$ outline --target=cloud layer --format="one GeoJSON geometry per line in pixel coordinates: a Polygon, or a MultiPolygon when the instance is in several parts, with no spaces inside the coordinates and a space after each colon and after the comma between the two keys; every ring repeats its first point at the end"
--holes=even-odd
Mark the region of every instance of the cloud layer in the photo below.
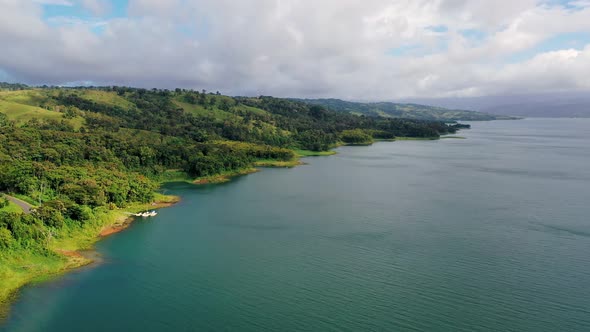
{"type": "Polygon", "coordinates": [[[85,82],[153,87],[180,87],[216,90],[231,94],[249,95],[268,94],[280,96],[333,97],[380,100],[408,97],[472,96],[583,90],[590,89],[590,1],[545,1],[523,0],[502,1],[438,0],[327,0],[317,1],[295,0],[129,0],[123,9],[124,15],[114,15],[120,3],[107,0],[0,0],[0,43],[5,46],[0,54],[0,70],[13,80],[34,84],[62,84],[85,82]]]}

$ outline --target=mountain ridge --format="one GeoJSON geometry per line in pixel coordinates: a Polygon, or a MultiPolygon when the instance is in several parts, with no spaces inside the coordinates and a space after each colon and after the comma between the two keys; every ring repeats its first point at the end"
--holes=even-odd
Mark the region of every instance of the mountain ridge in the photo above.
{"type": "Polygon", "coordinates": [[[335,111],[375,117],[396,118],[402,118],[418,120],[441,121],[482,121],[499,120],[518,119],[505,114],[500,115],[468,110],[456,109],[450,109],[437,106],[432,106],[415,103],[375,102],[353,102],[335,98],[317,99],[302,99],[292,98],[291,100],[303,102],[312,105],[322,106],[335,111]]]}

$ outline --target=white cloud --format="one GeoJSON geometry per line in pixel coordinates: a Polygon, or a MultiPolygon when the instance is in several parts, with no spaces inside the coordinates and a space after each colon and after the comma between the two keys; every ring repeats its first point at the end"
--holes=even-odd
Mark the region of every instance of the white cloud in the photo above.
{"type": "Polygon", "coordinates": [[[34,4],[35,3],[46,5],[50,5],[67,6],[71,6],[75,5],[70,1],[66,0],[33,0],[34,4]]]}
{"type": "Polygon", "coordinates": [[[112,5],[110,1],[108,0],[82,0],[82,5],[87,9],[91,11],[94,15],[99,16],[103,15],[107,13],[112,10],[112,5]]]}
{"type": "Polygon", "coordinates": [[[95,19],[80,19],[79,17],[71,16],[56,16],[47,19],[47,22],[54,26],[59,26],[63,27],[70,26],[84,26],[88,28],[104,27],[108,25],[108,21],[95,19]]]}
{"type": "MultiPolygon", "coordinates": [[[[296,0],[246,0],[237,2],[228,0],[129,0],[129,17],[103,21],[82,22],[72,18],[53,18],[54,29],[43,21],[41,6],[13,0],[0,0],[0,43],[13,46],[0,54],[0,68],[17,79],[33,83],[61,83],[73,81],[88,81],[146,86],[205,88],[235,94],[269,94],[285,96],[330,96],[347,98],[382,99],[417,96],[458,96],[571,89],[590,89],[586,78],[590,70],[590,50],[560,50],[539,55],[517,64],[508,64],[504,61],[509,55],[529,49],[544,40],[560,33],[585,31],[590,33],[590,11],[585,0],[576,1],[576,9],[545,5],[532,0],[516,0],[498,5],[498,1],[440,0],[325,0],[316,2],[296,0]],[[420,45],[411,55],[393,57],[390,51],[403,45],[420,45]],[[475,43],[461,34],[464,29],[479,31],[487,37],[475,43]],[[99,23],[104,30],[99,36],[89,31],[99,23]],[[432,27],[446,27],[434,34],[432,27]]],[[[83,0],[82,4],[97,15],[108,9],[108,1],[83,0]]]]}
{"type": "Polygon", "coordinates": [[[184,5],[181,0],[168,0],[164,1],[158,0],[130,0],[128,9],[131,16],[156,16],[160,17],[177,15],[181,13],[185,10],[184,5]]]}

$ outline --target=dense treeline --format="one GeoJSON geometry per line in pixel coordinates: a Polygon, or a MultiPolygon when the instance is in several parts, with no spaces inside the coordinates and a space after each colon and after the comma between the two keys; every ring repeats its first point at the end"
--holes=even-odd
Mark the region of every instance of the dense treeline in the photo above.
{"type": "Polygon", "coordinates": [[[249,98],[243,97],[234,98],[195,91],[182,92],[179,88],[175,91],[138,89],[114,87],[109,89],[126,99],[134,105],[129,108],[98,103],[63,89],[55,99],[60,104],[108,116],[101,118],[102,122],[95,119],[89,120],[108,130],[115,131],[124,123],[125,127],[157,132],[166,135],[185,137],[198,141],[225,139],[250,142],[285,147],[295,147],[324,151],[338,142],[338,134],[345,130],[357,129],[374,130],[387,133],[391,136],[436,137],[456,130],[440,122],[430,122],[417,120],[391,119],[359,116],[331,111],[323,107],[290,100],[270,97],[249,98]],[[178,104],[174,103],[175,99],[207,109],[216,109],[232,113],[233,116],[222,121],[216,118],[197,116],[184,111],[178,104]],[[267,111],[258,113],[244,111],[244,106],[267,111]]]}
{"type": "Polygon", "coordinates": [[[30,88],[27,85],[18,83],[14,83],[0,82],[0,89],[11,90],[22,90],[30,88]]]}
{"type": "MultiPolygon", "coordinates": [[[[334,112],[323,107],[290,100],[267,97],[252,98],[223,96],[202,91],[141,89],[122,87],[98,88],[48,88],[28,91],[34,96],[27,100],[27,107],[35,106],[45,110],[26,120],[11,120],[10,112],[0,114],[0,191],[21,195],[36,205],[35,212],[29,215],[0,212],[0,248],[36,248],[43,251],[51,237],[60,235],[60,229],[82,225],[90,220],[100,211],[119,208],[135,202],[151,202],[159,177],[168,170],[181,171],[192,177],[203,177],[250,167],[258,160],[289,161],[296,157],[292,149],[326,150],[340,143],[367,144],[375,139],[390,139],[396,136],[433,137],[456,131],[455,127],[438,122],[367,117],[334,112]],[[62,113],[61,118],[55,118],[56,112],[62,113]]],[[[2,88],[19,94],[26,86],[2,84],[2,88]]],[[[30,95],[22,94],[18,100],[25,100],[30,95]]]]}
{"type": "Polygon", "coordinates": [[[296,141],[302,148],[319,151],[324,150],[338,142],[340,133],[348,130],[361,129],[370,135],[375,134],[374,138],[393,138],[397,136],[426,137],[435,137],[457,130],[441,122],[432,122],[416,120],[392,119],[360,116],[344,113],[338,113],[317,105],[309,105],[302,102],[285,99],[281,99],[270,97],[261,97],[259,98],[236,98],[237,101],[246,105],[260,108],[274,115],[274,120],[280,127],[292,132],[297,132],[296,141]]]}

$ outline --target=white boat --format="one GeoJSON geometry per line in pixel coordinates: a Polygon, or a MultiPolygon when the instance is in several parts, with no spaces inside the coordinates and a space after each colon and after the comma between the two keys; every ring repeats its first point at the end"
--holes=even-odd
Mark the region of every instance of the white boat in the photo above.
{"type": "Polygon", "coordinates": [[[157,215],[157,212],[155,211],[144,211],[146,212],[132,213],[128,213],[132,215],[133,215],[137,217],[153,217],[157,215]]]}

